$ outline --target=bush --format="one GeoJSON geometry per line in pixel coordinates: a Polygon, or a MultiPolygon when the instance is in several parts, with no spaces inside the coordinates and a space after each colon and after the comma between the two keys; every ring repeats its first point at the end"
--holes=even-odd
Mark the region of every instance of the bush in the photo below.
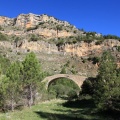
{"type": "Polygon", "coordinates": [[[32,34],[29,40],[30,41],[38,41],[39,40],[38,36],[37,36],[34,34],[32,34]]]}
{"type": "Polygon", "coordinates": [[[60,41],[59,39],[56,45],[56,46],[60,46],[64,44],[65,43],[64,39],[60,39],[60,41]]]}
{"type": "Polygon", "coordinates": [[[113,35],[107,34],[109,35],[104,35],[103,38],[106,39],[120,39],[120,37],[116,36],[117,35],[113,35]]]}
{"type": "Polygon", "coordinates": [[[21,53],[19,52],[17,52],[17,55],[21,55],[21,53]]]}
{"type": "Polygon", "coordinates": [[[89,57],[88,59],[90,62],[91,60],[93,64],[99,63],[100,59],[99,57],[89,57]]]}
{"type": "Polygon", "coordinates": [[[0,66],[2,69],[3,74],[5,74],[7,69],[8,68],[10,64],[10,60],[0,55],[0,66]]]}
{"type": "Polygon", "coordinates": [[[49,92],[48,93],[53,97],[54,96],[56,98],[70,99],[74,98],[73,99],[76,97],[77,93],[78,91],[79,93],[79,87],[72,81],[65,78],[60,78],[52,82],[49,86],[48,90],[49,92]]]}
{"type": "Polygon", "coordinates": [[[62,26],[61,25],[57,25],[56,28],[57,30],[61,31],[62,30],[62,26]]]}
{"type": "Polygon", "coordinates": [[[90,77],[86,79],[83,83],[82,88],[81,86],[82,90],[80,93],[80,95],[88,95],[92,96],[94,93],[94,86],[96,79],[97,78],[90,77]]]}
{"type": "Polygon", "coordinates": [[[72,90],[68,92],[67,97],[68,95],[68,100],[71,100],[79,98],[78,97],[76,91],[72,90]]]}
{"type": "Polygon", "coordinates": [[[117,46],[117,49],[119,53],[120,51],[120,46],[117,46]]]}
{"type": "Polygon", "coordinates": [[[0,41],[7,41],[8,40],[8,36],[0,32],[0,41]]]}
{"type": "Polygon", "coordinates": [[[94,94],[93,96],[94,100],[95,103],[98,108],[99,109],[105,111],[103,110],[107,110],[120,111],[120,102],[119,104],[120,96],[120,72],[117,71],[117,66],[115,62],[115,58],[112,56],[111,52],[107,51],[105,51],[102,55],[100,62],[99,68],[98,71],[98,76],[96,78],[94,94]]]}
{"type": "Polygon", "coordinates": [[[39,25],[42,25],[46,22],[40,22],[39,25]]]}
{"type": "Polygon", "coordinates": [[[95,42],[95,45],[101,45],[103,41],[101,40],[97,40],[99,41],[95,42]]]}
{"type": "Polygon", "coordinates": [[[67,68],[63,67],[60,73],[61,74],[66,74],[67,72],[66,73],[66,69],[67,68]]]}
{"type": "Polygon", "coordinates": [[[2,31],[5,30],[1,27],[3,26],[0,26],[0,30],[2,31]]]}

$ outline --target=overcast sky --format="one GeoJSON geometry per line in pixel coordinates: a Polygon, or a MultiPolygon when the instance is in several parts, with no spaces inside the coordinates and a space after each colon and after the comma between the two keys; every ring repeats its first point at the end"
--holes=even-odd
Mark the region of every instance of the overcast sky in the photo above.
{"type": "Polygon", "coordinates": [[[81,29],[82,28],[87,31],[95,31],[99,33],[106,34],[111,34],[115,35],[120,36],[120,0],[0,0],[0,16],[16,17],[20,14],[23,13],[28,14],[26,13],[43,14],[47,14],[51,16],[53,16],[61,20],[63,20],[67,21],[76,26],[76,27],[81,29]]]}

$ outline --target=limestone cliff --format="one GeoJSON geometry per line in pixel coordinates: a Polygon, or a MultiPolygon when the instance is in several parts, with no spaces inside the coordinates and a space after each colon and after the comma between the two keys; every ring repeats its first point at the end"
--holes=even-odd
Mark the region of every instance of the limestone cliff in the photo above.
{"type": "Polygon", "coordinates": [[[7,26],[15,24],[14,23],[14,19],[12,17],[12,19],[7,17],[1,16],[0,17],[0,25],[3,26],[7,26]]]}
{"type": "MultiPolygon", "coordinates": [[[[23,14],[17,15],[19,16],[15,18],[11,18],[0,16],[0,27],[2,27],[2,29],[0,29],[0,32],[6,35],[9,35],[12,40],[10,41],[12,42],[4,41],[5,42],[1,41],[0,43],[0,47],[1,46],[5,48],[12,49],[13,51],[22,52],[26,52],[30,51],[39,52],[51,53],[69,55],[81,57],[93,55],[97,55],[101,54],[104,50],[110,50],[113,52],[115,52],[115,54],[118,58],[118,62],[119,60],[119,54],[117,51],[117,46],[120,46],[120,42],[117,40],[103,40],[101,44],[97,45],[95,39],[93,42],[89,43],[86,43],[88,42],[78,40],[77,43],[72,42],[72,44],[68,44],[67,42],[63,42],[61,45],[57,46],[56,42],[58,42],[64,38],[65,39],[63,40],[68,39],[67,41],[69,41],[69,37],[72,36],[73,38],[73,39],[71,38],[74,42],[74,39],[77,36],[83,37],[87,35],[82,31],[78,30],[78,29],[69,23],[65,21],[61,21],[51,16],[45,15],[46,14],[40,15],[38,15],[30,13],[28,14],[23,14]],[[36,41],[30,41],[30,36],[33,35],[33,34],[38,37],[38,40],[36,41]],[[17,41],[16,41],[16,36],[17,36],[21,39],[17,41]],[[51,43],[49,40],[52,39],[54,42],[51,43]],[[43,40],[44,38],[44,42],[43,40]]],[[[101,34],[99,34],[95,33],[96,37],[101,37],[101,34]]],[[[92,34],[88,36],[91,38],[91,37],[92,34]]]]}
{"type": "Polygon", "coordinates": [[[10,35],[14,35],[13,34],[18,36],[32,34],[38,34],[44,38],[49,39],[59,37],[64,37],[73,36],[76,34],[72,31],[78,31],[79,33],[83,33],[82,32],[78,30],[78,29],[67,22],[66,21],[62,21],[50,16],[44,14],[42,15],[38,15],[30,13],[28,14],[21,14],[17,16],[19,17],[14,18],[10,18],[2,16],[0,16],[0,27],[1,25],[4,29],[5,30],[1,31],[0,32],[10,35]],[[59,25],[59,29],[58,27],[59,25]]]}
{"type": "Polygon", "coordinates": [[[102,44],[98,45],[95,44],[95,41],[91,42],[92,43],[87,43],[82,41],[78,43],[74,44],[65,44],[60,46],[56,46],[56,44],[51,44],[47,42],[43,41],[35,41],[37,42],[30,41],[30,42],[26,40],[20,41],[19,41],[16,43],[14,42],[0,41],[0,46],[6,48],[10,48],[16,50],[20,52],[24,52],[28,50],[31,51],[38,52],[55,53],[59,54],[63,53],[64,55],[67,54],[74,56],[82,57],[92,55],[97,55],[101,54],[104,50],[112,50],[110,51],[115,52],[119,54],[119,52],[117,52],[117,46],[120,46],[120,41],[116,40],[115,40],[109,39],[111,40],[105,40],[102,44]]]}

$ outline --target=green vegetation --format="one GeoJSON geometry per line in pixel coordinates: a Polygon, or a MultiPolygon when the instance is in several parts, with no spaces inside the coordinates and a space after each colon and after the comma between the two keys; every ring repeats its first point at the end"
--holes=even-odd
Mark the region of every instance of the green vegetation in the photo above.
{"type": "Polygon", "coordinates": [[[38,83],[39,85],[40,80],[42,80],[41,77],[41,71],[42,73],[40,66],[40,65],[34,53],[29,53],[31,54],[28,54],[22,64],[23,64],[23,75],[24,77],[23,82],[25,85],[25,90],[27,91],[26,95],[25,95],[27,99],[27,103],[30,108],[31,106],[35,101],[36,97],[35,95],[37,91],[38,83]]]}
{"type": "Polygon", "coordinates": [[[117,49],[119,53],[120,51],[120,46],[117,46],[117,49]]]}
{"type": "Polygon", "coordinates": [[[106,39],[116,39],[120,40],[120,37],[116,36],[117,35],[113,35],[107,34],[109,35],[104,35],[103,38],[106,39]]]}
{"type": "Polygon", "coordinates": [[[98,57],[90,57],[89,56],[88,61],[92,61],[93,64],[95,64],[100,62],[100,58],[98,57]]]}
{"type": "Polygon", "coordinates": [[[38,41],[38,37],[34,34],[32,34],[29,41],[38,41]]]}
{"type": "Polygon", "coordinates": [[[56,43],[57,46],[60,46],[66,44],[64,43],[73,44],[78,43],[82,41],[87,42],[85,43],[90,43],[94,41],[95,39],[95,45],[98,45],[103,44],[101,43],[105,41],[103,40],[109,39],[113,39],[120,40],[120,38],[117,36],[113,35],[109,35],[103,36],[102,34],[98,35],[97,34],[96,32],[84,32],[84,34],[83,35],[79,35],[79,34],[76,36],[72,36],[64,38],[58,38],[57,42],[56,40],[51,40],[56,43]]]}
{"type": "Polygon", "coordinates": [[[53,39],[53,40],[50,41],[57,43],[55,44],[58,46],[60,46],[66,44],[64,43],[73,44],[78,43],[82,41],[87,42],[85,43],[90,43],[94,41],[95,40],[97,40],[95,44],[97,45],[101,44],[104,40],[101,34],[101,36],[95,36],[97,35],[93,32],[87,32],[89,33],[85,33],[85,35],[69,36],[71,37],[62,38],[58,38],[58,40],[57,41],[53,39]]]}
{"type": "Polygon", "coordinates": [[[120,80],[120,69],[117,69],[117,66],[113,57],[110,52],[104,52],[100,60],[98,72],[98,76],[95,78],[89,78],[83,83],[82,90],[80,94],[81,95],[88,95],[92,96],[95,104],[97,108],[101,111],[112,111],[113,113],[116,112],[120,112],[120,80]]]}
{"type": "Polygon", "coordinates": [[[97,40],[95,43],[95,45],[101,45],[103,41],[104,40],[97,40]]]}
{"type": "Polygon", "coordinates": [[[0,85],[2,89],[1,88],[1,92],[0,92],[2,97],[0,98],[2,98],[1,101],[1,107],[5,109],[7,109],[7,107],[11,107],[10,108],[13,112],[15,105],[14,107],[14,103],[18,101],[20,99],[20,95],[21,81],[21,72],[20,74],[22,67],[22,65],[20,63],[16,62],[17,63],[12,63],[8,69],[6,75],[7,76],[3,78],[5,79],[0,80],[2,81],[0,85]],[[10,102],[8,106],[8,101],[10,102]]]}
{"type": "MultiPolygon", "coordinates": [[[[2,56],[0,56],[0,111],[4,112],[11,111],[15,111],[15,112],[9,114],[13,120],[17,118],[24,119],[29,119],[29,114],[31,115],[31,119],[41,119],[87,119],[94,119],[98,119],[104,120],[106,116],[108,120],[109,119],[118,119],[118,114],[120,111],[120,69],[118,69],[114,59],[110,52],[104,52],[101,58],[95,56],[90,58],[86,59],[94,64],[99,64],[98,74],[95,78],[89,77],[83,84],[81,92],[79,88],[73,81],[68,79],[62,78],[52,81],[49,85],[48,92],[45,88],[45,84],[39,83],[44,77],[49,75],[48,73],[42,72],[40,63],[33,52],[28,54],[22,62],[14,62],[10,64],[10,61],[2,56]],[[67,99],[66,103],[61,104],[61,103],[57,104],[54,100],[54,106],[50,107],[49,104],[42,104],[35,106],[31,106],[37,104],[43,100],[58,99],[67,99]],[[16,111],[18,109],[19,110],[25,107],[31,107],[31,109],[26,108],[21,111],[16,111]],[[116,115],[111,116],[106,113],[112,113],[116,115]],[[49,109],[43,109],[47,106],[45,105],[49,106],[49,109]],[[21,114],[24,114],[25,111],[26,115],[22,116],[21,114]],[[80,97],[77,96],[80,91],[80,97]],[[36,111],[39,109],[38,113],[36,111]]],[[[76,74],[74,65],[70,64],[69,59],[61,68],[61,74],[66,74],[70,68],[71,73],[76,74]]],[[[7,118],[5,114],[0,114],[3,120],[7,118]]]]}
{"type": "Polygon", "coordinates": [[[10,60],[6,58],[1,55],[0,56],[0,67],[2,70],[2,74],[5,74],[10,64],[10,60]]]}
{"type": "Polygon", "coordinates": [[[49,86],[48,93],[50,94],[48,95],[53,97],[51,98],[57,98],[70,99],[68,100],[72,99],[77,98],[77,93],[79,93],[80,89],[74,82],[66,78],[61,78],[54,80],[49,86]]]}
{"type": "Polygon", "coordinates": [[[120,98],[120,78],[116,71],[117,71],[117,65],[115,63],[114,59],[111,54],[110,52],[104,52],[101,58],[99,70],[98,76],[97,77],[95,86],[94,99],[95,102],[98,107],[99,108],[103,110],[120,110],[120,106],[119,102],[120,98]]]}
{"type": "Polygon", "coordinates": [[[62,68],[60,74],[65,74],[69,73],[73,74],[77,74],[78,72],[75,67],[74,65],[70,65],[70,61],[68,60],[62,67],[61,65],[62,68]]]}
{"type": "Polygon", "coordinates": [[[57,25],[56,27],[57,31],[61,31],[62,30],[62,26],[61,25],[57,25]]]}
{"type": "Polygon", "coordinates": [[[0,41],[7,41],[8,40],[8,36],[0,32],[0,41]]]}
{"type": "Polygon", "coordinates": [[[32,41],[37,41],[43,39],[38,35],[34,34],[30,34],[29,38],[29,42],[32,41]]]}
{"type": "Polygon", "coordinates": [[[110,114],[97,112],[94,104],[91,99],[81,99],[83,100],[73,101],[65,101],[57,100],[47,101],[31,107],[31,109],[27,108],[24,108],[24,110],[20,111],[11,112],[3,113],[0,114],[0,119],[3,120],[22,120],[117,120],[118,116],[116,115],[113,116],[115,117],[110,116],[114,113],[110,114]]]}
{"type": "Polygon", "coordinates": [[[1,71],[5,70],[1,68],[5,65],[3,64],[8,62],[5,62],[7,61],[1,62],[1,66],[0,83],[0,109],[5,111],[9,110],[9,109],[13,111],[14,109],[15,108],[19,106],[27,106],[31,107],[31,105],[35,104],[36,100],[36,94],[38,90],[40,81],[41,81],[45,74],[43,74],[41,70],[40,65],[34,53],[32,53],[32,52],[28,54],[23,62],[16,62],[11,64],[8,68],[5,73],[1,71]]]}
{"type": "Polygon", "coordinates": [[[0,27],[0,31],[4,31],[3,27],[1,25],[0,27]]]}
{"type": "Polygon", "coordinates": [[[64,66],[61,71],[60,73],[62,74],[66,74],[67,72],[66,71],[66,67],[64,66]]]}

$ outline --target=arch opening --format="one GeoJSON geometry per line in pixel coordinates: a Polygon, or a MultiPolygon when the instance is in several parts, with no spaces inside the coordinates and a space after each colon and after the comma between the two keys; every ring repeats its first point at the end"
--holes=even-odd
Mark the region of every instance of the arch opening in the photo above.
{"type": "Polygon", "coordinates": [[[87,77],[85,76],[76,75],[64,74],[54,74],[56,75],[49,76],[43,79],[45,80],[41,81],[44,82],[46,85],[46,89],[48,89],[48,85],[53,81],[58,78],[67,78],[71,80],[75,83],[80,87],[81,87],[81,86],[87,77]]]}
{"type": "Polygon", "coordinates": [[[68,81],[72,81],[76,86],[80,87],[75,81],[69,78],[63,77],[57,77],[59,78],[55,78],[51,80],[48,84],[48,89],[50,85],[54,82],[60,79],[64,79],[66,81],[67,80],[68,81]]]}
{"type": "Polygon", "coordinates": [[[68,78],[62,77],[58,77],[60,78],[56,78],[50,81],[48,85],[48,90],[49,96],[54,97],[52,98],[57,98],[68,99],[76,97],[76,99],[78,94],[79,94],[80,89],[78,85],[79,84],[74,83],[76,82],[68,78]]]}

